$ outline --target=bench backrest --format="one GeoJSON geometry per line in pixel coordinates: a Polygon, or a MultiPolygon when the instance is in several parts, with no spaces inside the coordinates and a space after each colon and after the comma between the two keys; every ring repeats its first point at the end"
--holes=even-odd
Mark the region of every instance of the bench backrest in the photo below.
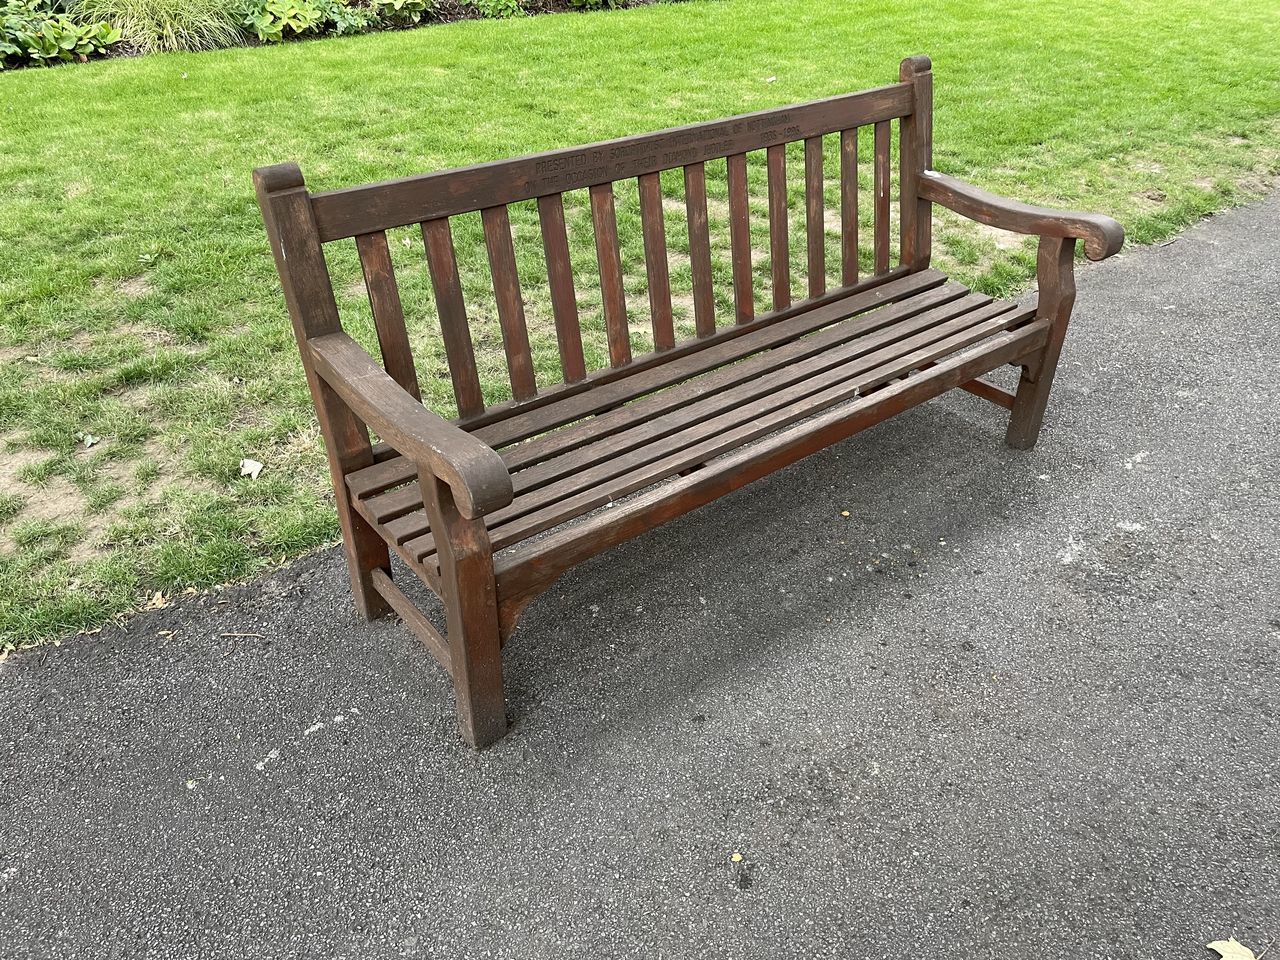
{"type": "Polygon", "coordinates": [[[354,238],[386,369],[406,390],[420,396],[387,230],[420,224],[448,372],[461,422],[478,425],[545,397],[564,395],[761,324],[875,276],[923,268],[929,262],[929,207],[915,191],[919,172],[931,165],[931,76],[927,57],[903,60],[899,84],[800,105],[575,148],[312,195],[282,167],[259,170],[258,191],[299,338],[341,329],[322,245],[354,238]],[[486,259],[511,395],[486,404],[468,312],[477,306],[464,292],[458,264],[486,259]],[[534,360],[512,225],[518,217],[520,244],[540,234],[538,283],[544,286],[554,328],[558,371],[534,360]],[[798,161],[803,143],[804,299],[793,304],[788,144],[798,161]],[[644,278],[639,280],[639,254],[625,259],[619,241],[619,198],[637,200],[644,278]],[[872,234],[865,266],[860,262],[858,175],[870,145],[872,234]],[[585,292],[569,251],[573,227],[588,225],[594,234],[595,263],[585,292]],[[485,257],[460,256],[451,222],[479,212],[485,257]],[[839,153],[838,215],[829,215],[823,150],[839,153]],[[684,220],[677,242],[679,275],[689,286],[674,295],[667,219],[684,220]],[[761,187],[754,222],[767,225],[767,256],[753,257],[751,183],[761,187]],[[840,260],[828,283],[827,228],[838,219],[840,260]],[[635,292],[647,288],[647,309],[628,309],[627,279],[635,292]],[[891,238],[891,198],[897,180],[899,237],[891,238]],[[652,335],[633,335],[631,316],[644,315],[652,335]],[[894,124],[898,127],[899,172],[890,169],[894,124]],[[763,311],[756,304],[756,275],[770,295],[763,311]],[[599,316],[584,325],[583,304],[599,316]],[[632,339],[653,349],[637,356],[632,339]],[[722,183],[728,200],[715,199],[722,183]]]}

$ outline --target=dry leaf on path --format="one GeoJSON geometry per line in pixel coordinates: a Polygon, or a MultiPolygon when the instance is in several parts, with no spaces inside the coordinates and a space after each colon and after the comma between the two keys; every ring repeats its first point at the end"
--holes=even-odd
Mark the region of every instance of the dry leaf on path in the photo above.
{"type": "Polygon", "coordinates": [[[1217,952],[1223,960],[1257,960],[1253,951],[1240,943],[1234,937],[1224,941],[1215,941],[1208,944],[1208,948],[1217,952]]]}

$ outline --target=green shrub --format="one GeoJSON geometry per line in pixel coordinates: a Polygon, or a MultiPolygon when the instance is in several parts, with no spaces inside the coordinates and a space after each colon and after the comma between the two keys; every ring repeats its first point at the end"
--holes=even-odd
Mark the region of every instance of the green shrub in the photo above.
{"type": "Polygon", "coordinates": [[[226,0],[71,0],[78,18],[102,18],[120,29],[125,45],[134,51],[143,54],[171,51],[212,49],[237,45],[245,39],[226,0]]]}
{"type": "MultiPolygon", "coordinates": [[[[358,33],[372,28],[379,20],[378,7],[361,6],[339,0],[253,0],[242,12],[242,25],[262,42],[273,43],[308,35],[358,33]]],[[[424,7],[426,0],[406,0],[424,7]]]]}
{"type": "Polygon", "coordinates": [[[482,16],[488,18],[509,18],[524,15],[524,10],[521,0],[465,0],[466,4],[475,10],[482,16]]]}
{"type": "Polygon", "coordinates": [[[0,3],[0,69],[21,65],[46,65],[61,61],[84,60],[91,56],[102,54],[121,40],[120,32],[106,22],[78,22],[55,10],[49,0],[9,0],[0,3]]]}
{"type": "Polygon", "coordinates": [[[394,26],[407,26],[419,23],[424,15],[435,5],[431,0],[371,0],[371,6],[379,20],[394,26]]]}
{"type": "Polygon", "coordinates": [[[616,9],[622,7],[624,0],[569,0],[570,5],[576,9],[585,11],[589,10],[616,9]]]}

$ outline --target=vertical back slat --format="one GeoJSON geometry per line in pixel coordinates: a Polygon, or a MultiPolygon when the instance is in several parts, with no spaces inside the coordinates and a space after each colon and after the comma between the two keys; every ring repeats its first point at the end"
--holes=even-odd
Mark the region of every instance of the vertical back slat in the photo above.
{"type": "Polygon", "coordinates": [[[511,386],[515,400],[526,400],[536,395],[537,389],[522,297],[513,244],[508,210],[505,205],[483,209],[481,213],[486,245],[511,386]]]}
{"type": "Polygon", "coordinates": [[[887,120],[874,124],[874,261],[876,274],[881,274],[889,270],[890,188],[890,125],[887,120]]]}
{"type": "Polygon", "coordinates": [[[740,324],[750,322],[754,317],[754,299],[749,225],[747,163],[745,154],[735,154],[727,157],[727,168],[729,195],[730,240],[736,321],[740,324]]]}
{"type": "Polygon", "coordinates": [[[664,217],[660,176],[654,173],[638,177],[642,227],[648,282],[648,288],[655,350],[662,351],[675,347],[675,337],[664,217]]]}
{"type": "Polygon", "coordinates": [[[700,338],[715,333],[715,314],[704,163],[698,162],[684,167],[687,218],[696,333],[700,338]]]}
{"type": "Polygon", "coordinates": [[[808,256],[808,290],[810,298],[821,296],[826,290],[825,232],[825,209],[823,163],[823,146],[821,137],[811,137],[805,140],[805,178],[807,246],[808,256]]]}
{"type": "Polygon", "coordinates": [[[379,231],[371,234],[358,235],[355,239],[385,369],[394,380],[417,400],[421,400],[420,389],[409,343],[401,301],[385,232],[379,231]]]}
{"type": "Polygon", "coordinates": [[[449,221],[446,217],[424,222],[421,226],[439,316],[439,320],[459,414],[463,418],[480,414],[484,409],[484,401],[479,382],[449,221]]]}
{"type": "Polygon", "coordinates": [[[562,372],[566,383],[580,382],[586,375],[579,316],[566,228],[562,194],[553,194],[538,198],[539,215],[562,372]]]}
{"type": "Polygon", "coordinates": [[[786,144],[774,144],[767,149],[768,194],[771,265],[773,294],[773,308],[778,311],[791,305],[791,291],[789,245],[789,211],[787,195],[786,160],[786,144]]]}
{"type": "Polygon", "coordinates": [[[845,286],[857,283],[859,273],[858,234],[858,205],[857,128],[841,132],[841,158],[840,167],[841,189],[842,271],[842,282],[845,286]]]}
{"type": "Polygon", "coordinates": [[[590,187],[590,196],[607,336],[611,367],[622,367],[631,361],[631,353],[614,198],[612,183],[604,183],[590,187]]]}

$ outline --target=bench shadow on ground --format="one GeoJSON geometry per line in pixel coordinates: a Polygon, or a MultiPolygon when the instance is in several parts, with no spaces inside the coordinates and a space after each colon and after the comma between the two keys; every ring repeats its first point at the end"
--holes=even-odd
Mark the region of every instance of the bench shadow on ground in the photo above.
{"type": "MultiPolygon", "coordinates": [[[[1014,513],[1026,510],[1035,496],[1038,453],[1014,451],[1003,444],[1007,413],[975,398],[960,395],[941,398],[814,455],[641,537],[613,548],[572,570],[531,604],[504,651],[511,743],[526,738],[589,741],[603,732],[699,715],[698,701],[725,678],[745,674],[782,651],[799,658],[821,654],[810,649],[817,633],[838,633],[854,644],[875,645],[876,639],[859,626],[892,616],[909,616],[916,590],[928,588],[928,567],[939,560],[950,562],[961,545],[998,540],[1014,513]]],[[[402,568],[396,575],[437,624],[444,623],[439,602],[402,568]]],[[[423,650],[420,663],[447,702],[441,728],[453,728],[447,680],[423,650]]],[[[937,624],[921,622],[919,631],[933,633],[937,624]]]]}

